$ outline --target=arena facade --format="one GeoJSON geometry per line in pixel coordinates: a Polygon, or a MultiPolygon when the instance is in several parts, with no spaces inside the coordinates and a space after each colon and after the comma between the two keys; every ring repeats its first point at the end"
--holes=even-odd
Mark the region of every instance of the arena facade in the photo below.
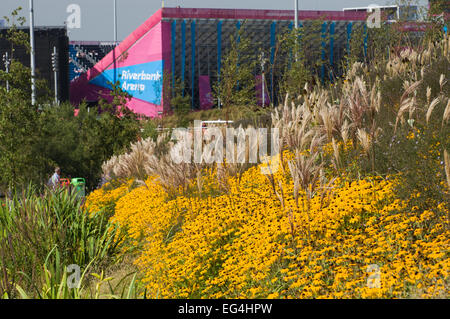
{"type": "MultiPolygon", "coordinates": [[[[259,43],[269,54],[268,60],[273,63],[276,38],[281,33],[293,29],[294,11],[288,10],[197,9],[187,8],[161,8],[123,41],[102,58],[86,72],[73,79],[71,83],[71,102],[76,106],[84,100],[90,103],[94,103],[102,98],[110,100],[111,83],[120,83],[120,87],[132,96],[128,106],[134,112],[150,117],[159,116],[170,110],[170,97],[167,88],[174,85],[177,78],[184,84],[185,92],[192,97],[192,109],[206,109],[212,107],[214,103],[211,98],[211,87],[220,77],[222,59],[230,46],[230,36],[235,34],[245,22],[245,31],[255,43],[259,43]]],[[[315,58],[327,60],[327,69],[323,68],[320,73],[322,78],[328,76],[329,72],[338,68],[339,59],[344,56],[355,24],[363,26],[368,13],[362,12],[322,11],[299,11],[299,25],[304,26],[313,21],[323,21],[318,35],[328,40],[322,44],[322,54],[315,58]]],[[[269,99],[273,98],[276,85],[272,77],[266,82],[269,99]]],[[[255,77],[259,71],[255,69],[255,77]]]]}

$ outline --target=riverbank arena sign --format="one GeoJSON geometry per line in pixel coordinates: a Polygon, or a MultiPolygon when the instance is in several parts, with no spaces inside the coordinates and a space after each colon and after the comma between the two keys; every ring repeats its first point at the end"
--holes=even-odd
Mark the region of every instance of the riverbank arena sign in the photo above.
{"type": "Polygon", "coordinates": [[[162,20],[162,11],[160,10],[150,18],[111,51],[100,61],[85,73],[74,79],[71,83],[70,99],[73,105],[78,105],[84,101],[93,104],[102,100],[113,102],[112,92],[113,86],[117,85],[131,96],[126,105],[137,114],[149,117],[160,117],[168,107],[170,95],[162,89],[166,74],[170,74],[171,69],[170,58],[170,41],[163,41],[165,33],[170,40],[170,24],[162,20]]]}
{"type": "Polygon", "coordinates": [[[119,81],[121,89],[137,99],[157,105],[161,105],[163,82],[163,75],[164,61],[162,60],[140,64],[107,70],[89,82],[91,84],[112,90],[111,84],[119,81]]]}

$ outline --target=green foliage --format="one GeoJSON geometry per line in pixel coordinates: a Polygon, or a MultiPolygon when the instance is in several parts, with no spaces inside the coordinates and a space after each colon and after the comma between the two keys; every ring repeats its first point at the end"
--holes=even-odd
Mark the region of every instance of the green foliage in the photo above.
{"type": "Polygon", "coordinates": [[[54,165],[60,165],[63,176],[80,177],[86,178],[87,189],[92,189],[98,185],[101,175],[101,164],[115,153],[122,153],[129,144],[136,139],[139,132],[139,124],[133,113],[124,113],[122,117],[108,110],[99,115],[96,111],[88,109],[83,103],[79,108],[78,116],[74,116],[73,108],[70,104],[64,103],[57,107],[51,106],[44,107],[39,117],[40,129],[40,139],[35,141],[42,157],[48,160],[44,172],[51,172],[54,165]]]}
{"type": "MultiPolygon", "coordinates": [[[[304,93],[304,88],[307,83],[313,85],[318,82],[318,76],[322,71],[323,66],[326,71],[329,67],[328,59],[322,60],[322,50],[328,47],[330,39],[328,32],[322,35],[322,28],[325,21],[322,19],[311,21],[304,21],[300,24],[298,29],[289,30],[288,28],[277,30],[279,35],[276,44],[271,53],[273,56],[273,61],[270,65],[270,71],[268,73],[274,86],[272,99],[272,104],[295,101],[293,102],[298,103],[300,95],[304,93]],[[285,101],[287,95],[289,100],[285,101]]],[[[325,74],[324,80],[328,82],[329,76],[325,74]]]]}
{"type": "MultiPolygon", "coordinates": [[[[376,84],[376,91],[381,93],[381,105],[373,120],[377,129],[376,137],[372,137],[370,156],[361,156],[361,150],[356,143],[345,151],[341,148],[339,161],[347,176],[354,178],[370,175],[383,176],[387,178],[394,176],[399,181],[396,186],[395,194],[408,203],[407,211],[435,209],[444,203],[448,210],[449,196],[445,173],[444,151],[450,149],[450,126],[443,121],[443,116],[450,94],[449,72],[450,68],[448,57],[439,44],[429,60],[413,60],[411,51],[404,51],[401,56],[399,52],[391,51],[391,58],[398,57],[389,61],[387,54],[383,54],[383,46],[402,47],[401,44],[408,43],[408,36],[398,34],[388,26],[377,30],[371,30],[379,34],[369,34],[380,43],[374,44],[369,52],[371,59],[360,70],[363,74],[355,74],[363,78],[368,88],[376,84]],[[399,120],[398,116],[404,97],[405,89],[416,81],[420,82],[414,94],[414,107],[408,111],[409,120],[399,120]],[[432,101],[440,99],[428,115],[432,101]],[[383,40],[384,34],[390,34],[392,38],[383,40]],[[404,70],[396,72],[388,71],[393,69],[404,70]]],[[[411,41],[407,47],[421,53],[430,45],[428,38],[424,37],[418,41],[411,41]]],[[[341,83],[337,83],[335,93],[340,99],[341,83]]],[[[440,38],[440,30],[430,35],[434,38],[440,38]]],[[[365,124],[370,129],[372,121],[364,118],[365,124]]]]}
{"type": "MultiPolygon", "coordinates": [[[[412,119],[400,125],[396,129],[394,124],[397,110],[394,104],[388,104],[392,99],[386,99],[384,110],[380,113],[378,121],[383,131],[381,138],[376,145],[376,169],[381,174],[399,174],[400,182],[397,186],[397,193],[404,198],[411,198],[410,204],[424,210],[433,208],[442,203],[449,202],[447,187],[445,180],[444,157],[444,150],[450,150],[450,125],[443,122],[443,116],[450,94],[450,83],[446,80],[442,84],[442,89],[439,82],[442,74],[447,80],[449,76],[450,64],[447,58],[442,57],[431,64],[429,64],[422,74],[421,83],[418,88],[417,101],[417,107],[412,119]],[[430,102],[439,97],[439,102],[434,108],[427,122],[426,115],[430,102]],[[411,197],[411,194],[420,194],[420,197],[411,197]],[[429,88],[431,96],[427,97],[427,88],[429,88]]],[[[401,88],[401,83],[408,79],[398,75],[385,84],[401,88]]],[[[400,98],[398,92],[386,91],[393,97],[397,97],[397,102],[400,98]]]]}
{"type": "MultiPolygon", "coordinates": [[[[126,92],[122,91],[118,83],[112,84],[110,103],[105,100],[100,101],[98,109],[89,109],[81,104],[78,116],[74,116],[73,106],[67,103],[58,106],[54,105],[45,81],[36,79],[38,96],[36,108],[31,105],[31,70],[12,58],[9,74],[0,69],[0,83],[9,82],[9,92],[4,85],[0,86],[0,171],[0,192],[6,193],[8,189],[25,187],[29,182],[39,185],[45,184],[56,164],[61,167],[63,176],[82,177],[86,179],[88,189],[93,189],[100,180],[102,163],[116,153],[123,153],[131,142],[137,139],[140,127],[138,117],[125,106],[130,97],[126,92]]],[[[7,19],[11,25],[6,38],[12,46],[10,56],[13,56],[14,46],[28,46],[28,35],[18,29],[14,21],[19,21],[21,25],[25,22],[24,17],[18,17],[20,8],[13,12],[11,19],[7,19]]]]}
{"type": "Polygon", "coordinates": [[[280,96],[282,97],[288,94],[291,98],[295,98],[303,89],[306,83],[310,81],[312,77],[312,71],[309,66],[306,58],[305,41],[305,34],[303,26],[302,28],[294,29],[290,32],[282,35],[278,42],[280,45],[280,54],[285,57],[286,63],[282,64],[283,70],[280,81],[280,96]]]}
{"type": "Polygon", "coordinates": [[[448,1],[449,0],[430,0],[430,14],[441,14],[447,10],[449,10],[450,5],[448,1]]]}
{"type": "Polygon", "coordinates": [[[11,17],[5,16],[3,17],[9,25],[7,32],[7,38],[11,45],[11,58],[14,58],[15,47],[24,47],[29,54],[31,49],[30,47],[29,36],[25,33],[18,30],[17,22],[21,26],[25,25],[26,19],[19,15],[23,7],[19,7],[11,12],[11,17]]]}
{"type": "Polygon", "coordinates": [[[144,120],[142,123],[141,133],[140,135],[142,139],[152,138],[155,142],[156,141],[159,133],[158,132],[158,125],[157,125],[155,120],[151,119],[147,119],[149,120],[144,120]]]}
{"type": "Polygon", "coordinates": [[[256,100],[255,93],[255,80],[254,71],[256,67],[258,58],[254,55],[255,50],[252,47],[251,39],[245,34],[245,24],[238,30],[236,37],[231,35],[230,41],[231,46],[229,52],[225,54],[222,60],[222,67],[219,76],[219,81],[213,86],[214,95],[220,104],[225,108],[235,105],[254,105],[256,100]]]}
{"type": "MultiPolygon", "coordinates": [[[[9,91],[7,91],[6,86],[0,86],[0,170],[2,173],[0,176],[0,191],[4,193],[10,186],[21,186],[25,185],[30,181],[37,182],[42,180],[43,176],[40,167],[45,166],[46,159],[42,158],[39,148],[36,147],[36,140],[38,139],[39,125],[39,114],[38,109],[31,104],[31,74],[30,69],[24,66],[19,62],[13,59],[11,61],[9,74],[0,69],[0,83],[4,83],[9,82],[9,91]]],[[[45,92],[45,82],[37,80],[36,83],[38,91],[45,92]]],[[[42,95],[38,100],[39,103],[43,103],[48,95],[42,95]]]]}
{"type": "Polygon", "coordinates": [[[184,94],[184,83],[182,83],[180,79],[177,78],[175,81],[175,85],[172,89],[172,97],[170,101],[171,106],[177,119],[177,127],[186,127],[189,122],[187,116],[191,110],[191,96],[188,94],[184,94]]]}

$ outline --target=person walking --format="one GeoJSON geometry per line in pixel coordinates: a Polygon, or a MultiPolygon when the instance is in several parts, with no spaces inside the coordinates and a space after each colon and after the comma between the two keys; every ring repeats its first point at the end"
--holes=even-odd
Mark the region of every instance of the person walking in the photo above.
{"type": "Polygon", "coordinates": [[[55,170],[54,174],[51,177],[48,182],[48,186],[53,187],[51,188],[55,189],[59,186],[60,182],[60,174],[61,172],[59,167],[56,167],[55,170]]]}

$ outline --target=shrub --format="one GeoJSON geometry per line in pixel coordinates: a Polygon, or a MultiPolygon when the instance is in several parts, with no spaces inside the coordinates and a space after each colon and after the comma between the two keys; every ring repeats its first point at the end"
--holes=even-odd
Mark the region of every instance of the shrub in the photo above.
{"type": "Polygon", "coordinates": [[[72,264],[77,264],[83,270],[89,265],[93,267],[103,266],[120,250],[120,241],[115,241],[116,236],[120,237],[116,227],[110,224],[102,211],[96,211],[89,215],[83,207],[82,199],[64,189],[47,190],[41,195],[36,192],[36,188],[30,186],[27,191],[15,194],[11,199],[7,199],[0,209],[0,252],[2,277],[0,281],[0,295],[7,293],[10,298],[18,297],[17,284],[31,296],[37,297],[42,286],[46,282],[45,278],[50,274],[52,278],[52,282],[59,285],[62,279],[66,274],[66,267],[72,264]]]}

